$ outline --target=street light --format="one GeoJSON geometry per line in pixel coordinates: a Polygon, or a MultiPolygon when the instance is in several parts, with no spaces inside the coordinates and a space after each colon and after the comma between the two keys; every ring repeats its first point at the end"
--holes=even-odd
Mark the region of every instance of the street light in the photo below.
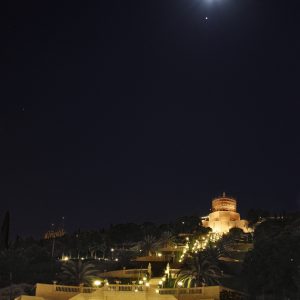
{"type": "Polygon", "coordinates": [[[96,286],[98,288],[101,284],[102,282],[100,280],[96,280],[93,282],[94,286],[96,286]]]}
{"type": "Polygon", "coordinates": [[[114,248],[111,248],[111,258],[113,261],[113,258],[114,248]]]}

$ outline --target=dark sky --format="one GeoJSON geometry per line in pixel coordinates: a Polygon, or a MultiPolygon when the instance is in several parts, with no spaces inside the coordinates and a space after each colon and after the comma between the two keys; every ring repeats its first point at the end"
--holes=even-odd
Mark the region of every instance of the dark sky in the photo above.
{"type": "Polygon", "coordinates": [[[0,159],[0,217],[7,208],[11,211],[13,231],[23,234],[40,234],[65,215],[67,230],[104,227],[111,223],[152,221],[166,222],[183,215],[204,214],[209,211],[211,198],[225,191],[238,199],[239,210],[244,214],[250,208],[267,208],[271,210],[297,210],[300,205],[300,102],[300,24],[299,1],[249,0],[108,0],[104,1],[71,1],[11,1],[1,9],[1,54],[0,159]]]}

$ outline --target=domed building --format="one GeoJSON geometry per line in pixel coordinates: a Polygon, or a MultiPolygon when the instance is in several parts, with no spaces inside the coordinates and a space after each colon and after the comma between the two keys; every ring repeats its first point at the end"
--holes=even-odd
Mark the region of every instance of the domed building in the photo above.
{"type": "Polygon", "coordinates": [[[221,197],[214,198],[212,201],[212,206],[211,213],[206,217],[202,218],[202,225],[205,227],[210,227],[214,233],[228,233],[230,229],[236,227],[242,229],[246,233],[251,232],[251,228],[248,227],[248,221],[240,219],[240,215],[237,211],[237,201],[233,198],[226,196],[224,192],[221,197]]]}

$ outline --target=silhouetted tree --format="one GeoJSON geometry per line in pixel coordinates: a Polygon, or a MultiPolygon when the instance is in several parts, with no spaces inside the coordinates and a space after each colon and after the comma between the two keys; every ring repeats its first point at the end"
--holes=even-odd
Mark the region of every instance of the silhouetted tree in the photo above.
{"type": "Polygon", "coordinates": [[[175,237],[173,233],[169,231],[166,231],[162,233],[158,241],[157,242],[158,246],[163,248],[166,247],[175,245],[175,237]]]}
{"type": "Polygon", "coordinates": [[[7,211],[4,218],[1,228],[0,235],[0,250],[7,249],[8,249],[9,245],[9,238],[10,220],[10,215],[8,211],[7,211]]]}
{"type": "Polygon", "coordinates": [[[157,239],[153,236],[152,235],[148,235],[146,236],[145,236],[144,240],[140,242],[138,247],[142,250],[142,252],[146,255],[152,256],[154,252],[158,249],[158,243],[157,239]]]}
{"type": "Polygon", "coordinates": [[[80,261],[82,260],[75,261],[71,260],[63,264],[61,268],[62,272],[60,276],[64,282],[77,285],[81,284],[90,285],[91,283],[92,278],[96,275],[97,271],[97,270],[94,264],[80,261]]]}
{"type": "Polygon", "coordinates": [[[175,288],[181,280],[185,287],[189,287],[207,285],[219,284],[219,280],[221,277],[221,272],[219,268],[215,262],[202,252],[198,252],[191,255],[191,257],[187,258],[183,266],[182,265],[182,270],[178,274],[178,276],[175,282],[175,288]]]}

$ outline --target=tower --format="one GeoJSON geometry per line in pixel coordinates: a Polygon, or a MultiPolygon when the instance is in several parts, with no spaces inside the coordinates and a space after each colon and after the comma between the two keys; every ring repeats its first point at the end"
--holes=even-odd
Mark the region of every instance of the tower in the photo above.
{"type": "Polygon", "coordinates": [[[240,215],[237,211],[237,203],[236,199],[227,196],[224,192],[223,195],[219,197],[214,198],[212,201],[212,207],[211,211],[212,211],[206,219],[202,220],[202,225],[205,227],[210,227],[214,233],[228,233],[230,229],[236,227],[241,229],[245,232],[249,232],[251,231],[248,227],[248,221],[240,219],[240,215]]]}

